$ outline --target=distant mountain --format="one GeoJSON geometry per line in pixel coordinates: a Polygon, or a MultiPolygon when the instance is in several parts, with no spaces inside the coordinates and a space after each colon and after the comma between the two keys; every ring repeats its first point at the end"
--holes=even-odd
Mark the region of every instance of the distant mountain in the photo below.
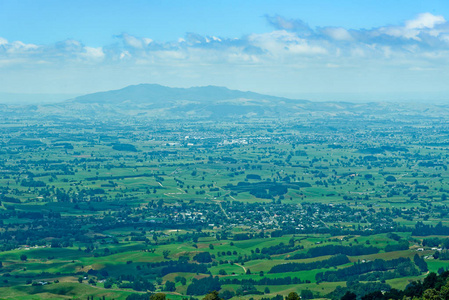
{"type": "MultiPolygon", "coordinates": [[[[252,92],[245,92],[237,90],[231,90],[224,87],[213,86],[182,88],[173,88],[155,84],[141,84],[130,86],[117,90],[96,93],[80,96],[70,100],[79,103],[84,103],[115,104],[124,103],[122,102],[137,104],[153,104],[177,101],[185,101],[204,102],[210,104],[219,101],[238,99],[266,100],[273,101],[293,101],[286,98],[265,95],[252,92]]],[[[302,102],[308,102],[303,100],[302,102]]]]}
{"type": "Polygon", "coordinates": [[[212,86],[184,88],[173,88],[155,84],[142,84],[130,86],[117,90],[96,93],[80,96],[61,103],[46,106],[46,110],[52,110],[54,114],[63,114],[68,111],[74,113],[78,113],[86,116],[100,114],[137,116],[144,117],[180,119],[190,118],[213,119],[243,117],[278,117],[291,114],[302,109],[297,106],[306,105],[311,102],[304,100],[294,100],[286,98],[228,89],[224,87],[212,86]]]}
{"type": "Polygon", "coordinates": [[[141,84],[126,87],[122,89],[83,95],[60,103],[37,105],[6,105],[0,106],[0,116],[9,117],[22,117],[26,116],[52,118],[58,119],[63,118],[120,118],[124,117],[158,119],[189,120],[205,120],[267,118],[283,119],[288,118],[344,118],[348,116],[359,116],[365,120],[373,118],[387,120],[405,116],[407,121],[411,117],[429,116],[436,117],[449,115],[449,105],[445,104],[440,105],[421,103],[394,103],[378,102],[362,103],[340,102],[315,102],[304,100],[295,100],[286,98],[228,89],[224,87],[210,86],[186,88],[172,88],[155,84],[141,84]]]}

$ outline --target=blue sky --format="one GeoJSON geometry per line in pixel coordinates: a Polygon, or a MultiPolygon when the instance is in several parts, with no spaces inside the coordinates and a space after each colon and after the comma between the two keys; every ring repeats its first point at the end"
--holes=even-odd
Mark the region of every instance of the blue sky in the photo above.
{"type": "Polygon", "coordinates": [[[130,84],[157,83],[172,86],[218,85],[238,89],[302,98],[349,100],[363,97],[371,101],[377,96],[392,100],[414,95],[436,95],[443,99],[449,90],[446,86],[449,79],[449,6],[446,1],[344,1],[340,0],[290,1],[57,1],[26,0],[15,1],[0,0],[0,93],[83,93],[120,88],[130,84]]]}

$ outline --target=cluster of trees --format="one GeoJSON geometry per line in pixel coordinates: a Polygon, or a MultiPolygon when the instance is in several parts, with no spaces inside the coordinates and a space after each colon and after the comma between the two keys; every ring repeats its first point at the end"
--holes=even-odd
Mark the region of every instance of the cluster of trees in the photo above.
{"type": "Polygon", "coordinates": [[[171,273],[185,272],[200,273],[207,273],[207,271],[208,265],[202,264],[190,263],[182,262],[182,261],[177,263],[163,268],[160,272],[161,276],[164,276],[171,273]]]}
{"type": "Polygon", "coordinates": [[[268,273],[274,273],[295,272],[300,271],[317,269],[326,268],[342,265],[350,262],[347,256],[340,254],[331,257],[331,258],[325,260],[312,262],[308,263],[289,263],[277,265],[273,266],[268,273]]]}
{"type": "Polygon", "coordinates": [[[409,258],[400,258],[386,261],[382,259],[377,259],[373,261],[361,263],[354,263],[353,266],[334,271],[318,272],[315,277],[318,282],[324,281],[335,282],[345,280],[359,280],[361,274],[372,272],[383,272],[381,273],[377,273],[377,277],[384,276],[388,277],[388,279],[396,277],[415,276],[421,274],[419,272],[409,258]],[[395,273],[389,274],[385,272],[391,270],[395,270],[395,273]]]}
{"type": "Polygon", "coordinates": [[[409,249],[409,242],[406,240],[400,240],[398,244],[388,244],[385,248],[385,252],[387,252],[400,251],[409,249]]]}
{"type": "Polygon", "coordinates": [[[130,144],[121,143],[117,143],[112,146],[112,149],[119,151],[123,151],[136,152],[138,151],[134,145],[130,144]]]}
{"type": "MultiPolygon", "coordinates": [[[[258,291],[256,287],[254,285],[250,284],[242,284],[241,286],[237,288],[236,293],[237,296],[251,295],[252,294],[258,295],[262,295],[265,293],[261,291],[258,291]]],[[[268,294],[269,293],[269,289],[267,289],[268,294]]]]}
{"type": "Polygon", "coordinates": [[[218,277],[209,276],[201,279],[193,279],[192,282],[187,288],[186,294],[189,295],[203,295],[208,293],[212,291],[219,291],[221,288],[221,284],[218,277]]]}
{"type": "Polygon", "coordinates": [[[272,199],[276,196],[281,196],[287,193],[289,188],[298,189],[301,187],[308,187],[312,186],[308,183],[303,183],[297,182],[290,184],[284,183],[280,183],[268,181],[253,183],[245,182],[240,182],[235,186],[228,184],[226,188],[237,193],[248,192],[258,198],[265,199],[272,199]]]}
{"type": "MultiPolygon", "coordinates": [[[[136,264],[136,269],[146,274],[152,274],[155,276],[164,276],[171,273],[187,272],[198,273],[207,273],[210,266],[209,264],[190,263],[185,259],[181,259],[177,261],[171,260],[152,263],[140,264],[136,264]]],[[[131,273],[125,273],[117,277],[121,280],[134,281],[136,277],[131,273]]],[[[132,260],[127,263],[131,264],[132,260]]]]}
{"type": "Polygon", "coordinates": [[[421,272],[426,272],[428,271],[428,267],[426,262],[423,257],[422,257],[417,254],[416,253],[413,260],[415,264],[418,268],[419,268],[421,272]]]}
{"type": "Polygon", "coordinates": [[[386,280],[403,277],[410,276],[419,275],[419,273],[411,261],[406,261],[399,264],[394,270],[386,271],[377,271],[359,275],[352,278],[351,279],[355,278],[361,281],[379,281],[383,282],[386,280]]]}
{"type": "Polygon", "coordinates": [[[357,256],[375,254],[380,251],[378,248],[371,246],[366,247],[362,245],[345,246],[339,245],[328,245],[324,246],[311,248],[305,253],[299,253],[291,256],[287,259],[297,259],[312,258],[321,256],[341,254],[351,256],[357,256]]]}
{"type": "MultiPolygon", "coordinates": [[[[349,289],[344,292],[351,293],[357,297],[361,297],[362,300],[398,300],[406,298],[412,298],[417,300],[424,299],[434,300],[445,299],[449,299],[449,281],[448,283],[449,272],[447,271],[438,275],[432,272],[426,276],[423,281],[413,281],[403,290],[379,288],[377,290],[366,293],[361,293],[353,289],[349,289]]],[[[333,299],[342,299],[344,298],[333,297],[333,299]]]]}
{"type": "Polygon", "coordinates": [[[24,245],[29,244],[41,246],[48,244],[48,238],[53,237],[52,247],[65,247],[72,246],[74,241],[84,243],[89,243],[93,241],[93,238],[86,235],[88,231],[85,229],[80,229],[81,225],[78,221],[68,222],[66,220],[58,218],[52,218],[54,219],[38,220],[34,222],[36,227],[29,230],[5,231],[0,233],[0,251],[6,251],[17,248],[20,245],[24,245]]]}
{"type": "MultiPolygon", "coordinates": [[[[156,294],[149,293],[145,293],[147,294],[132,294],[128,296],[127,296],[126,300],[166,300],[166,294],[162,293],[154,293],[156,294]]],[[[92,295],[92,300],[93,300],[93,296],[92,295]]]]}
{"type": "Polygon", "coordinates": [[[444,250],[440,252],[437,251],[435,254],[439,253],[438,254],[438,257],[437,258],[441,260],[449,260],[449,252],[448,250],[444,250]]]}
{"type": "Polygon", "coordinates": [[[32,180],[24,180],[26,179],[22,180],[21,185],[23,187],[45,187],[46,185],[46,183],[42,181],[37,181],[30,179],[32,180]]]}
{"type": "Polygon", "coordinates": [[[196,261],[200,263],[208,263],[212,262],[212,258],[209,252],[201,252],[197,254],[192,258],[196,261]]]}
{"type": "Polygon", "coordinates": [[[1,203],[1,202],[16,203],[21,203],[20,199],[14,197],[10,197],[2,194],[1,196],[0,194],[0,205],[1,203]]]}
{"type": "Polygon", "coordinates": [[[442,248],[449,249],[449,238],[444,238],[444,239],[436,237],[430,237],[432,238],[427,238],[423,239],[422,244],[424,246],[430,247],[434,247],[441,246],[442,248]]]}
{"type": "Polygon", "coordinates": [[[117,286],[120,288],[130,288],[136,291],[155,291],[155,285],[151,282],[144,278],[138,277],[136,277],[132,282],[126,283],[122,283],[117,286]]]}
{"type": "Polygon", "coordinates": [[[429,224],[430,225],[427,225],[422,222],[416,222],[415,227],[412,232],[412,235],[417,236],[441,235],[449,235],[449,227],[445,226],[444,227],[441,221],[437,225],[433,226],[429,224]]]}
{"type": "MultiPolygon", "coordinates": [[[[289,243],[287,245],[281,242],[280,244],[268,247],[264,247],[259,251],[263,254],[274,255],[280,254],[289,253],[294,251],[303,249],[304,247],[300,245],[295,246],[295,242],[292,238],[289,243]]],[[[256,248],[256,254],[258,249],[259,248],[256,248]]]]}
{"type": "Polygon", "coordinates": [[[292,277],[288,276],[286,277],[274,278],[264,277],[259,280],[251,279],[224,278],[220,279],[220,282],[224,285],[229,284],[242,285],[246,284],[257,285],[282,285],[301,284],[305,282],[310,284],[310,280],[302,281],[300,278],[296,277],[290,278],[292,277]]]}
{"type": "MultiPolygon", "coordinates": [[[[327,298],[334,300],[341,300],[339,299],[348,300],[354,300],[359,299],[369,294],[379,291],[383,291],[387,293],[392,290],[390,285],[384,283],[374,282],[363,283],[356,281],[348,281],[346,287],[337,286],[337,287],[334,291],[327,295],[327,298]]],[[[375,300],[369,298],[365,300],[375,300]]]]}

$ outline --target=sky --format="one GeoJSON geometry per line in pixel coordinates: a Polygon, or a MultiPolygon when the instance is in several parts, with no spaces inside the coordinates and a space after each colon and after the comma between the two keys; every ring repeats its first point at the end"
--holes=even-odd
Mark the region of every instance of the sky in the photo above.
{"type": "Polygon", "coordinates": [[[215,85],[276,95],[315,100],[361,101],[390,100],[449,100],[449,6],[446,1],[336,0],[220,1],[150,1],[102,1],[0,0],[0,101],[8,94],[74,95],[121,88],[131,84],[154,83],[176,87],[215,85]]]}

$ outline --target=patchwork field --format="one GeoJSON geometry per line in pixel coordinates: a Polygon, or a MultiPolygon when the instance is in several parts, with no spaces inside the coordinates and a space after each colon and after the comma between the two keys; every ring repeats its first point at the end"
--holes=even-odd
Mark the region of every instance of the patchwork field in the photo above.
{"type": "Polygon", "coordinates": [[[360,297],[379,290],[404,289],[413,281],[422,280],[431,272],[442,274],[449,268],[449,247],[448,200],[449,188],[447,119],[424,118],[411,121],[398,115],[396,119],[378,121],[368,115],[343,121],[337,117],[310,117],[306,119],[238,119],[220,122],[196,121],[98,118],[91,119],[37,118],[26,120],[16,117],[2,119],[0,129],[0,277],[0,299],[147,299],[155,293],[164,293],[168,299],[200,299],[215,289],[223,299],[278,299],[294,291],[305,298],[339,299],[347,292],[355,292],[360,297]]]}

